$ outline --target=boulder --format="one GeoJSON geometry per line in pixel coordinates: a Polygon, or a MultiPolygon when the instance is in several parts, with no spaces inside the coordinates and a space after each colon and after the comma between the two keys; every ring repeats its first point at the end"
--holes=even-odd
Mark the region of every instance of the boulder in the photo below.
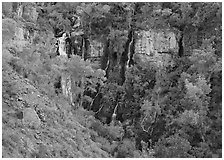
{"type": "Polygon", "coordinates": [[[35,110],[31,108],[25,108],[23,112],[23,121],[22,119],[23,125],[26,125],[24,126],[32,128],[36,129],[41,125],[41,121],[38,116],[35,110]]]}

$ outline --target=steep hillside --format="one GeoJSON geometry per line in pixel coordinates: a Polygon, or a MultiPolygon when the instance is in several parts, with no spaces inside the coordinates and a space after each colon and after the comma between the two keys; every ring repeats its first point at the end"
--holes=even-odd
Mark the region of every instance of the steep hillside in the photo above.
{"type": "Polygon", "coordinates": [[[28,59],[26,62],[24,56],[26,56],[25,50],[28,49],[28,55],[32,53],[29,49],[32,48],[39,50],[41,49],[40,41],[38,45],[34,45],[33,38],[37,38],[34,36],[40,36],[40,32],[36,33],[36,35],[32,35],[28,38],[25,37],[27,21],[19,19],[4,18],[2,23],[3,27],[2,65],[2,158],[30,158],[34,157],[45,158],[68,157],[72,158],[77,157],[98,157],[111,157],[107,151],[101,149],[102,145],[92,140],[97,134],[97,133],[89,129],[91,116],[93,122],[94,118],[91,112],[86,111],[81,108],[73,110],[67,100],[62,97],[54,97],[50,99],[48,95],[43,91],[44,87],[39,85],[35,81],[30,80],[27,72],[34,71],[28,66],[29,62],[35,65],[39,57],[35,57],[33,62],[28,59]]]}
{"type": "Polygon", "coordinates": [[[158,3],[142,2],[20,2],[4,2],[2,6],[2,93],[2,127],[2,150],[3,157],[27,158],[36,157],[68,157],[75,158],[79,157],[154,158],[201,158],[222,157],[222,41],[222,3],[216,2],[162,2],[158,3]]]}
{"type": "Polygon", "coordinates": [[[89,129],[79,123],[80,117],[82,117],[82,122],[85,122],[86,118],[84,111],[78,109],[72,114],[70,105],[64,100],[60,99],[56,101],[50,100],[47,96],[40,93],[37,88],[33,86],[29,80],[19,75],[9,66],[3,66],[3,73],[2,88],[3,92],[2,115],[2,129],[3,133],[2,140],[2,153],[4,158],[8,158],[39,157],[43,158],[58,157],[109,157],[108,153],[102,150],[99,143],[95,143],[91,138],[91,134],[89,129]]]}
{"type": "Polygon", "coordinates": [[[3,158],[57,158],[61,157],[66,158],[78,158],[82,157],[85,158],[89,157],[92,158],[125,157],[152,157],[153,152],[152,151],[144,153],[136,150],[134,145],[134,141],[127,139],[120,140],[123,134],[123,129],[118,126],[113,126],[103,125],[100,121],[95,119],[94,112],[79,108],[74,109],[64,97],[55,97],[50,99],[47,95],[42,93],[41,87],[33,84],[33,82],[16,72],[13,68],[12,62],[8,60],[15,58],[10,52],[5,49],[3,51],[3,61],[2,98],[2,154],[3,158]]]}

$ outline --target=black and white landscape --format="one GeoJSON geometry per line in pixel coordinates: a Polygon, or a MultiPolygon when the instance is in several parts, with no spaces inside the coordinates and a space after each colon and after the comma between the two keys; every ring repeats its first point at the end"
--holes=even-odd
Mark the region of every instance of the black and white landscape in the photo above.
{"type": "Polygon", "coordinates": [[[222,2],[84,2],[2,2],[2,158],[9,158],[169,158],[222,158],[222,2]]]}

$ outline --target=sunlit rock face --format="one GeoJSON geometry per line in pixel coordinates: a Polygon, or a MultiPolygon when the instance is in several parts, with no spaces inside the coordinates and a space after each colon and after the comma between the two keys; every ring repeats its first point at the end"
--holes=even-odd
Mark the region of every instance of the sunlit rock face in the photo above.
{"type": "Polygon", "coordinates": [[[61,56],[67,56],[66,51],[66,33],[65,33],[61,36],[63,37],[58,38],[58,40],[59,54],[61,56]]]}
{"type": "Polygon", "coordinates": [[[19,40],[24,40],[24,29],[19,27],[18,25],[16,28],[15,37],[19,40]]]}
{"type": "Polygon", "coordinates": [[[37,129],[41,124],[41,121],[38,116],[34,109],[30,108],[25,108],[23,112],[23,117],[22,121],[24,125],[28,127],[37,129]]]}
{"type": "MultiPolygon", "coordinates": [[[[73,103],[72,90],[71,92],[72,85],[72,81],[71,76],[66,75],[62,75],[61,77],[61,81],[62,93],[70,102],[71,103],[73,103]]],[[[66,40],[67,36],[66,33],[63,33],[62,37],[58,38],[58,50],[60,57],[59,57],[62,62],[66,62],[68,60],[68,56],[66,50],[66,40]]]]}
{"type": "MultiPolygon", "coordinates": [[[[73,81],[72,76],[66,73],[62,72],[60,77],[60,81],[62,94],[70,103],[73,103],[73,98],[72,87],[73,81]]],[[[57,60],[62,67],[63,65],[63,64],[67,63],[69,59],[67,58],[69,57],[65,56],[61,55],[62,56],[58,56],[57,59],[57,60]]]]}
{"type": "Polygon", "coordinates": [[[137,33],[137,38],[135,46],[135,55],[136,59],[146,62],[149,61],[154,62],[158,65],[163,65],[168,63],[172,63],[171,60],[171,54],[177,54],[179,49],[178,42],[178,34],[170,30],[150,30],[148,31],[141,31],[137,33]]]}
{"type": "Polygon", "coordinates": [[[63,75],[61,78],[62,93],[67,99],[68,97],[69,102],[72,103],[73,103],[73,98],[71,88],[72,90],[72,83],[71,76],[69,76],[63,75]]]}
{"type": "Polygon", "coordinates": [[[171,50],[173,53],[177,53],[179,48],[178,45],[178,35],[177,35],[173,32],[169,30],[150,30],[148,31],[141,31],[137,33],[138,35],[138,36],[135,47],[135,53],[138,54],[142,54],[153,55],[157,53],[169,53],[171,50]]]}

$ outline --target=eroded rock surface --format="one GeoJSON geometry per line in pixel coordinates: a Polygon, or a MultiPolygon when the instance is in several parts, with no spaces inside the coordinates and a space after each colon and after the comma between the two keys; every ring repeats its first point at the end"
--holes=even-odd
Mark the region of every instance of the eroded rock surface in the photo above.
{"type": "Polygon", "coordinates": [[[177,55],[179,50],[178,41],[179,36],[176,32],[169,30],[150,30],[148,31],[142,31],[138,33],[138,38],[135,45],[135,58],[136,56],[138,60],[145,62],[151,62],[155,64],[156,66],[160,67],[169,65],[173,65],[172,55],[177,55]]]}
{"type": "Polygon", "coordinates": [[[179,52],[178,51],[178,35],[177,35],[173,32],[169,30],[151,30],[147,31],[142,31],[138,33],[138,38],[136,42],[135,49],[135,53],[138,54],[142,54],[153,55],[157,53],[168,53],[171,51],[175,53],[179,52]]]}

